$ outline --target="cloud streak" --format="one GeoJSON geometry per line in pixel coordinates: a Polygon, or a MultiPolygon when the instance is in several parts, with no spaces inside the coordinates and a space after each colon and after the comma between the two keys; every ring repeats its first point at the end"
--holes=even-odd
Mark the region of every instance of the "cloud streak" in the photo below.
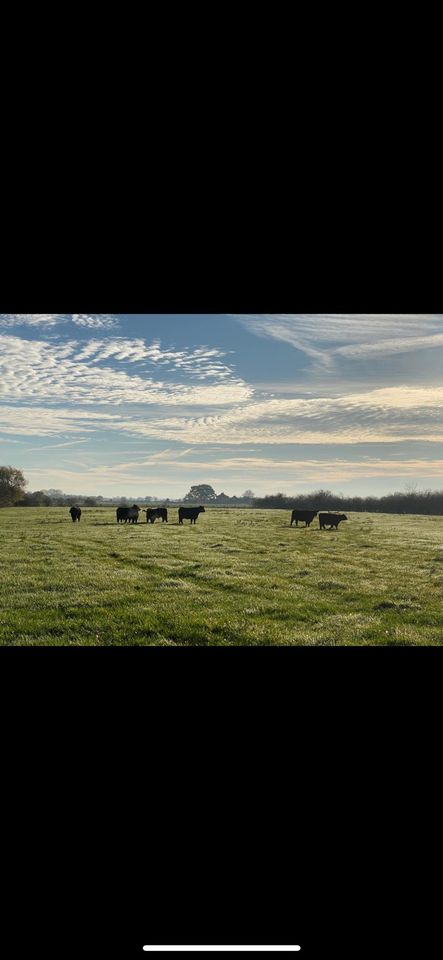
{"type": "Polygon", "coordinates": [[[379,315],[363,314],[330,314],[306,315],[275,314],[256,316],[238,315],[237,319],[253,334],[284,342],[304,353],[315,362],[328,368],[336,357],[346,357],[353,360],[380,356],[387,356],[436,347],[443,346],[443,315],[435,314],[410,315],[404,314],[379,315]]]}

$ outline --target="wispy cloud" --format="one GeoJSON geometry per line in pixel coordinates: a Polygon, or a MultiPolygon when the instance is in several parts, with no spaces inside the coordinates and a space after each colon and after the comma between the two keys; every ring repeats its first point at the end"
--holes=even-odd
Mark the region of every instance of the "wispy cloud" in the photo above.
{"type": "Polygon", "coordinates": [[[100,413],[84,410],[79,411],[67,408],[55,408],[34,405],[30,406],[19,406],[5,405],[0,407],[0,433],[7,435],[32,436],[37,437],[64,436],[79,433],[92,433],[98,430],[107,429],[112,425],[117,425],[120,421],[119,416],[105,413],[100,413]]]}
{"type": "Polygon", "coordinates": [[[63,434],[63,438],[82,431],[87,435],[96,430],[118,431],[130,436],[137,436],[195,447],[202,444],[210,446],[256,444],[265,445],[288,444],[350,444],[366,442],[395,442],[409,440],[425,440],[443,441],[443,387],[423,388],[392,387],[329,398],[290,399],[286,398],[257,401],[230,402],[223,411],[190,417],[184,410],[175,416],[168,416],[158,407],[154,416],[147,416],[145,411],[137,411],[131,416],[114,405],[113,414],[83,409],[37,407],[26,405],[0,407],[0,432],[41,436],[63,434]]]}
{"type": "Polygon", "coordinates": [[[196,444],[248,444],[253,443],[266,444],[299,443],[338,444],[426,439],[443,440],[443,387],[415,389],[398,387],[330,398],[294,399],[271,399],[260,402],[248,402],[232,407],[221,413],[197,417],[163,417],[153,422],[141,423],[133,420],[126,428],[148,436],[196,444]]]}
{"type": "Polygon", "coordinates": [[[171,469],[166,473],[162,472],[161,464],[148,466],[138,463],[88,465],[75,463],[74,468],[59,465],[48,472],[47,468],[32,467],[26,471],[32,489],[45,487],[49,481],[50,485],[60,486],[68,492],[79,492],[90,494],[132,491],[136,494],[147,492],[174,497],[182,497],[192,483],[202,478],[213,484],[217,492],[223,489],[238,493],[251,485],[257,494],[279,490],[296,493],[320,486],[379,480],[385,480],[401,487],[409,479],[439,487],[443,471],[443,460],[409,459],[404,461],[368,459],[362,462],[333,459],[327,462],[313,459],[284,461],[260,458],[233,458],[224,462],[212,461],[181,464],[182,471],[171,469]]]}
{"type": "Polygon", "coordinates": [[[378,356],[388,356],[393,354],[414,352],[418,350],[429,349],[443,346],[443,332],[426,336],[407,337],[400,337],[372,342],[353,343],[345,346],[336,348],[334,354],[352,358],[370,358],[378,356]]]}
{"type": "Polygon", "coordinates": [[[88,438],[80,438],[80,439],[65,441],[66,442],[47,444],[40,444],[36,447],[26,447],[26,453],[35,452],[39,452],[42,450],[51,450],[61,448],[69,447],[80,444],[88,443],[88,438]]]}
{"type": "Polygon", "coordinates": [[[405,314],[373,315],[368,314],[306,315],[275,314],[271,315],[240,315],[236,318],[253,334],[282,341],[301,351],[316,362],[324,366],[330,366],[334,358],[341,356],[355,359],[404,353],[443,345],[443,315],[433,314],[409,315],[405,314]]]}

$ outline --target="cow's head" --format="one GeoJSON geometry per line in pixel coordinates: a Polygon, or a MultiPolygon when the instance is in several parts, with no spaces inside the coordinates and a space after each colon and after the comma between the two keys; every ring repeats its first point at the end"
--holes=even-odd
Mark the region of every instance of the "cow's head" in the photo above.
{"type": "Polygon", "coordinates": [[[200,512],[205,512],[205,510],[204,506],[200,506],[199,509],[200,512]]]}
{"type": "Polygon", "coordinates": [[[346,515],[342,514],[340,516],[340,520],[346,520],[348,519],[346,515]]]}

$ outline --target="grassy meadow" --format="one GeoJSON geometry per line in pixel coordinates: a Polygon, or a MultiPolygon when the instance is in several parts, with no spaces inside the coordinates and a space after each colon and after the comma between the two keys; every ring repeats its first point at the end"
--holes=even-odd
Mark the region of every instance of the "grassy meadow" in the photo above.
{"type": "Polygon", "coordinates": [[[371,514],[349,514],[337,531],[320,531],[317,517],[310,528],[290,528],[290,511],[237,509],[207,509],[194,526],[178,524],[177,509],[169,510],[170,523],[149,525],[141,519],[137,525],[116,525],[114,509],[84,507],[80,524],[73,524],[66,508],[17,508],[0,510],[0,643],[10,645],[345,645],[349,644],[420,645],[443,643],[443,517],[371,514]]]}

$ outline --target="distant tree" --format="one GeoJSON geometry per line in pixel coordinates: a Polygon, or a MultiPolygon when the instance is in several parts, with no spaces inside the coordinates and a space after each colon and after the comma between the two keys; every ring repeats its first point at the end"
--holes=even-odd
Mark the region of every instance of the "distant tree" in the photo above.
{"type": "Polygon", "coordinates": [[[231,498],[223,492],[216,496],[216,498],[215,502],[218,503],[223,504],[227,504],[231,502],[231,498]]]}
{"type": "Polygon", "coordinates": [[[51,506],[51,498],[46,494],[42,491],[37,491],[28,495],[32,498],[33,505],[40,506],[51,506]]]}
{"type": "Polygon", "coordinates": [[[32,506],[32,507],[39,506],[52,506],[52,501],[50,497],[42,491],[37,491],[35,492],[25,493],[22,499],[18,501],[17,505],[21,507],[32,506]]]}
{"type": "Polygon", "coordinates": [[[201,504],[216,502],[216,495],[214,489],[209,484],[192,485],[189,492],[184,498],[184,502],[191,502],[201,504]]]}
{"type": "Polygon", "coordinates": [[[97,501],[95,498],[91,497],[87,497],[84,501],[84,506],[91,507],[96,507],[97,505],[97,501]]]}
{"type": "Polygon", "coordinates": [[[8,466],[0,466],[0,506],[12,506],[20,501],[25,496],[25,487],[27,483],[21,470],[8,466]]]}
{"type": "Polygon", "coordinates": [[[249,489],[248,489],[242,494],[242,498],[247,499],[253,500],[255,497],[255,495],[253,491],[249,489]]]}

